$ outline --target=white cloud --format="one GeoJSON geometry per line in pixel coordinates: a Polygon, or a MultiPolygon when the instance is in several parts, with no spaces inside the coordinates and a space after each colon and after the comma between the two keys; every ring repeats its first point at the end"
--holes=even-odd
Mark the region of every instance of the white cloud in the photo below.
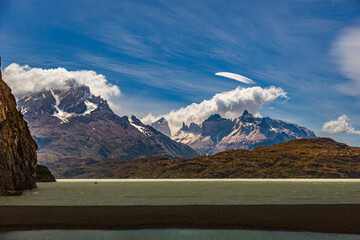
{"type": "MultiPolygon", "coordinates": [[[[69,80],[73,80],[81,85],[87,85],[90,89],[91,93],[98,96],[99,95],[108,100],[112,97],[120,96],[121,92],[120,89],[116,86],[109,83],[104,75],[98,74],[94,71],[85,70],[75,71],[69,71],[64,68],[48,69],[32,68],[27,65],[21,66],[15,63],[13,63],[6,67],[3,73],[3,78],[11,88],[16,97],[18,98],[29,95],[35,92],[43,90],[56,89],[63,89],[68,87],[69,80]]],[[[114,105],[110,102],[111,105],[114,105]]]]}
{"type": "Polygon", "coordinates": [[[215,73],[215,75],[224,77],[228,78],[241,82],[248,84],[254,84],[256,83],[252,80],[248,78],[241,75],[227,72],[217,72],[219,73],[215,73]]]}
{"type": "Polygon", "coordinates": [[[332,120],[323,124],[322,131],[330,133],[341,133],[356,134],[360,134],[360,131],[356,131],[349,123],[349,119],[350,120],[346,115],[341,115],[343,116],[339,116],[336,120],[332,120]]]}
{"type": "Polygon", "coordinates": [[[226,118],[235,118],[240,116],[245,109],[252,113],[256,113],[258,109],[267,104],[269,104],[278,98],[287,98],[286,93],[282,88],[271,87],[267,88],[263,88],[256,86],[257,87],[245,88],[239,87],[233,90],[216,94],[209,100],[205,100],[200,103],[193,103],[186,107],[171,111],[170,113],[160,116],[155,117],[151,113],[141,120],[146,124],[150,124],[161,117],[165,117],[169,123],[172,133],[173,134],[181,128],[184,121],[187,125],[193,122],[199,124],[200,124],[211,115],[217,113],[226,118]]]}
{"type": "Polygon", "coordinates": [[[335,43],[333,47],[333,52],[337,62],[339,63],[341,70],[345,76],[349,78],[351,81],[346,83],[340,84],[336,86],[338,90],[346,94],[355,96],[359,95],[360,85],[360,26],[345,29],[335,43]]]}

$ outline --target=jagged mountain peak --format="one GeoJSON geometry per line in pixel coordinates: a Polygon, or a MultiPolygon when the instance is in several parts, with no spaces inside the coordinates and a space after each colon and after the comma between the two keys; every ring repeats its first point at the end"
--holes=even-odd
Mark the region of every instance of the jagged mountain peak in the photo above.
{"type": "Polygon", "coordinates": [[[138,119],[135,115],[132,115],[129,120],[132,121],[130,122],[139,126],[146,126],[140,121],[142,120],[138,119]]]}
{"type": "Polygon", "coordinates": [[[204,122],[215,121],[220,121],[225,119],[223,118],[218,114],[214,114],[212,115],[205,120],[204,122]]]}
{"type": "Polygon", "coordinates": [[[161,117],[160,119],[155,122],[161,123],[164,122],[166,122],[168,121],[164,118],[166,117],[161,117]]]}
{"type": "Polygon", "coordinates": [[[182,124],[182,128],[180,130],[184,131],[188,131],[189,129],[189,128],[185,123],[184,121],[182,124]]]}
{"type": "Polygon", "coordinates": [[[242,117],[253,117],[253,115],[252,114],[247,111],[249,110],[244,110],[243,115],[242,113],[242,117]]]}
{"type": "Polygon", "coordinates": [[[68,123],[71,118],[81,116],[90,115],[93,111],[98,110],[112,112],[112,111],[105,100],[99,96],[91,94],[89,87],[84,85],[79,85],[79,84],[70,82],[67,88],[63,89],[51,89],[37,92],[27,97],[25,97],[18,100],[18,107],[24,115],[42,115],[46,114],[58,118],[63,123],[68,123]]]}
{"type": "Polygon", "coordinates": [[[184,127],[177,132],[173,137],[174,140],[179,142],[186,143],[201,154],[204,155],[209,155],[231,149],[243,148],[248,149],[252,149],[257,146],[264,145],[272,145],[296,138],[311,138],[316,137],[312,131],[300,126],[280,120],[275,120],[268,117],[263,118],[259,117],[255,117],[246,110],[245,110],[242,116],[233,120],[222,118],[218,113],[211,116],[201,124],[201,127],[197,124],[195,130],[189,131],[189,127],[184,127]]]}
{"type": "Polygon", "coordinates": [[[167,120],[163,117],[161,117],[161,118],[151,124],[152,127],[158,131],[169,137],[171,137],[172,136],[170,128],[167,120]]]}
{"type": "Polygon", "coordinates": [[[190,123],[189,127],[188,125],[186,125],[183,121],[183,125],[182,128],[178,131],[190,132],[194,133],[198,132],[201,128],[201,126],[199,125],[194,123],[190,123]]]}
{"type": "Polygon", "coordinates": [[[241,120],[239,121],[245,121],[249,122],[254,121],[254,116],[246,110],[245,109],[242,115],[239,119],[241,120]]]}

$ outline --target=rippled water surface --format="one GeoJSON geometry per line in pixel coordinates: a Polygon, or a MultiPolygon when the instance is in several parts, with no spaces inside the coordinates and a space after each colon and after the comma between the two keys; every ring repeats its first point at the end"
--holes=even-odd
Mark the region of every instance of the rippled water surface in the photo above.
{"type": "Polygon", "coordinates": [[[353,235],[315,233],[293,232],[254,231],[240,230],[191,230],[183,229],[181,230],[173,229],[167,230],[138,230],[116,231],[83,230],[57,230],[35,231],[22,231],[2,233],[0,231],[0,239],[5,240],[64,240],[93,240],[97,239],[108,240],[133,240],[137,239],[146,240],[184,240],[245,240],[326,240],[352,240],[359,239],[359,236],[353,235]]]}
{"type": "Polygon", "coordinates": [[[0,197],[0,205],[175,205],[198,204],[288,204],[347,203],[360,203],[360,180],[178,180],[60,180],[55,183],[38,183],[38,188],[30,191],[25,191],[24,195],[11,197],[0,197]]]}

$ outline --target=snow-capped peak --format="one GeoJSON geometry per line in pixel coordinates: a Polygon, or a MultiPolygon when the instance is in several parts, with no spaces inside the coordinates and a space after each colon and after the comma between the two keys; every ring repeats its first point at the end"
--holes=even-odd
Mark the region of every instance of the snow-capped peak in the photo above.
{"type": "Polygon", "coordinates": [[[69,88],[60,90],[52,89],[38,92],[18,100],[18,107],[24,115],[29,115],[48,114],[61,120],[61,123],[68,123],[71,117],[75,117],[89,115],[101,106],[102,109],[111,110],[107,105],[106,101],[99,97],[92,95],[88,86],[70,85],[69,88]]]}

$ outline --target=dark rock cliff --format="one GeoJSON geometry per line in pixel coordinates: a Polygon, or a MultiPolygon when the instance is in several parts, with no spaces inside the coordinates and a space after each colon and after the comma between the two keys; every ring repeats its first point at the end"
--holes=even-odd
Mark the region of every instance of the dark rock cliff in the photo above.
{"type": "Polygon", "coordinates": [[[2,79],[1,71],[0,74],[0,189],[21,191],[19,190],[31,189],[36,187],[36,173],[37,156],[36,154],[37,146],[31,135],[26,122],[25,122],[21,113],[17,110],[16,105],[15,97],[12,95],[11,90],[2,79]]]}

